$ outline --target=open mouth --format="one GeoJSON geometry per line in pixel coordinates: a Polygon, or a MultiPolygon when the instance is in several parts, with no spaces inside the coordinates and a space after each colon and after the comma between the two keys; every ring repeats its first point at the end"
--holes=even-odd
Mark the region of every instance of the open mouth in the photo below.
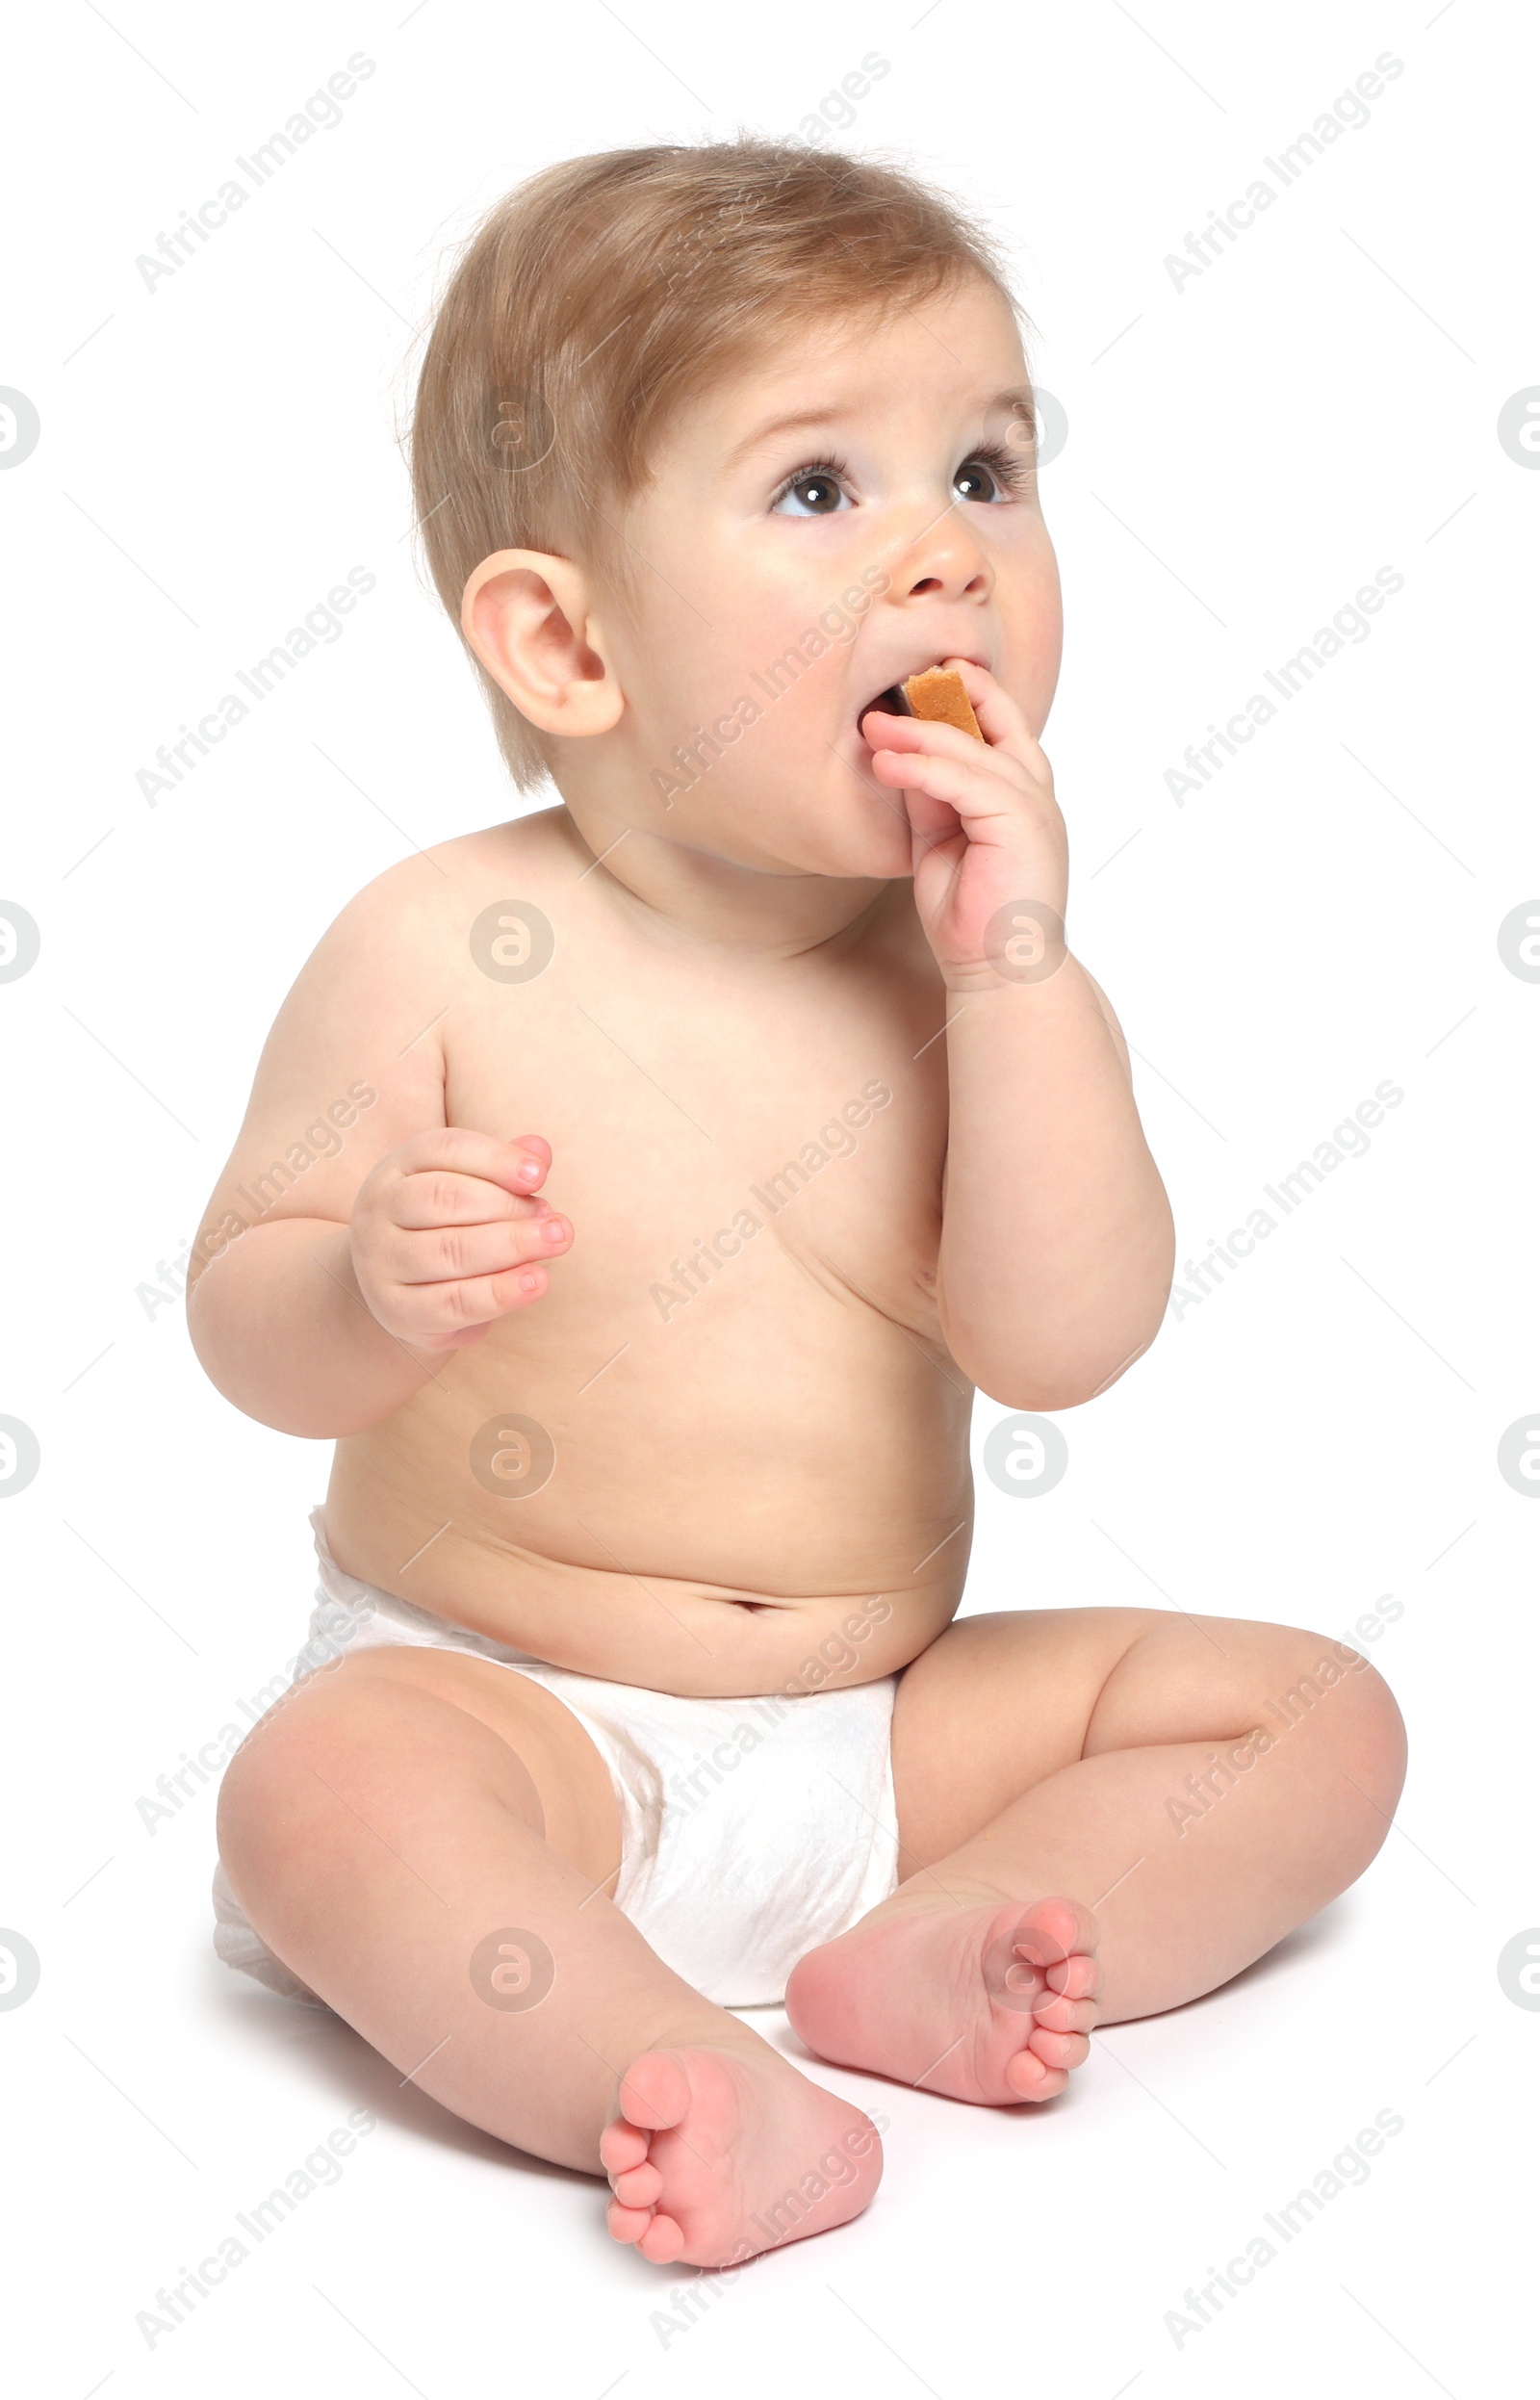
{"type": "Polygon", "coordinates": [[[914,711],[901,684],[889,686],[876,694],[858,711],[858,730],[867,712],[874,709],[904,716],[912,716],[914,711]]]}
{"type": "Polygon", "coordinates": [[[917,667],[907,677],[882,690],[866,705],[858,717],[858,731],[869,749],[875,745],[861,729],[865,713],[876,709],[910,717],[942,722],[981,741],[986,740],[961,677],[937,661],[933,668],[917,667]],[[911,699],[907,685],[912,682],[917,698],[911,699]]]}

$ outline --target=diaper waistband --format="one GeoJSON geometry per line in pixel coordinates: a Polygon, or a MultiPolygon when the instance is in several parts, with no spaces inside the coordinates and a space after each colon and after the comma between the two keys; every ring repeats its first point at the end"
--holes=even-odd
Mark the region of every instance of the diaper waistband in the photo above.
{"type": "Polygon", "coordinates": [[[386,1642],[461,1649],[508,1665],[544,1665],[535,1655],[499,1641],[346,1572],[337,1564],[326,1540],[324,1506],[319,1503],[309,1513],[319,1566],[319,1590],[312,1624],[312,1637],[327,1635],[333,1647],[365,1639],[365,1647],[386,1642]],[[338,1610],[346,1613],[339,1622],[338,1610]]]}

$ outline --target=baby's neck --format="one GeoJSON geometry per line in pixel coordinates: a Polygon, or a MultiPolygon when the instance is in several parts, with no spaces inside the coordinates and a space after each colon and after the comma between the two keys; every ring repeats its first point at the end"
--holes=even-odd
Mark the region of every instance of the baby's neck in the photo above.
{"type": "Polygon", "coordinates": [[[748,865],[699,846],[633,828],[619,835],[603,819],[566,806],[560,814],[563,828],[582,866],[629,922],[671,945],[729,950],[737,958],[790,959],[860,932],[891,886],[887,879],[823,875],[792,867],[748,865]]]}

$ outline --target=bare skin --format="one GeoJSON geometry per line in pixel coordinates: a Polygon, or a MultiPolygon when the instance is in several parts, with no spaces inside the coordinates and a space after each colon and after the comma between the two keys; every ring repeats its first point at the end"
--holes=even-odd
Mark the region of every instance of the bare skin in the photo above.
{"type": "MultiPolygon", "coordinates": [[[[797,1967],[787,2011],[813,2052],[983,2105],[1052,2099],[1097,2022],[1171,2006],[1228,1978],[1361,1872],[1382,1839],[1403,1761],[1395,1702],[1357,1654],[1288,1629],[1132,1611],[1043,1611],[952,1622],[967,1560],[972,1389],[1014,1408],[1066,1408],[1104,1389],[1154,1337],[1170,1279],[1170,1215],[1134,1108],[1124,1042],[1102,992],[1053,932],[1066,910],[1067,839],[1040,740],[1059,665],[1058,575],[1030,474],[1007,482],[1025,372],[1008,311],[972,284],[928,307],[771,354],[675,427],[627,531],[650,570],[642,609],[581,560],[498,552],[466,589],[467,635],[545,739],[563,806],[436,847],[370,885],[324,937],[281,1010],[196,1248],[189,1322],[211,1379],[262,1423],[336,1442],[327,1539],[344,1570],[557,1665],[684,1695],[820,1688],[901,1672],[893,1725],[903,1878],[893,1897],[797,1967]],[[869,592],[853,629],[687,785],[658,769],[695,724],[713,724],[842,592],[869,592]],[[962,674],[988,740],[870,710],[874,694],[937,659],[962,674]],[[1048,933],[1040,974],[1002,972],[998,922],[1025,900],[1048,933]],[[1309,1674],[1316,1697],[1243,1768],[1214,1768],[1309,1674]],[[864,1602],[872,1630],[840,1666],[808,1664],[864,1602]],[[833,426],[763,432],[770,419],[827,403],[833,426]],[[848,478],[796,472],[833,441],[848,478]]],[[[506,2141],[611,2180],[610,2231],[654,2260],[716,2264],[848,2219],[876,2189],[882,2150],[870,2122],[672,1974],[609,1900],[621,1836],[605,1770],[578,1722],[551,1694],[485,1660],[406,1649],[362,1653],[300,1685],[236,1756],[220,1793],[220,1849],[240,1898],[270,1948],[423,2089],[506,2141]],[[538,2005],[500,2007],[467,1971],[479,1943],[508,1925],[536,1931],[555,1968],[538,2005]]]]}

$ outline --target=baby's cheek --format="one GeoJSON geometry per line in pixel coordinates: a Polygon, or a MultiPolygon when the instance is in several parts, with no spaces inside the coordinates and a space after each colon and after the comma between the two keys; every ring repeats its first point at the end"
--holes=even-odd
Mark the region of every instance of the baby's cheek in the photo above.
{"type": "Polygon", "coordinates": [[[666,749],[675,745],[714,744],[725,754],[741,737],[747,724],[769,705],[769,693],[757,685],[750,671],[751,664],[730,644],[714,646],[702,656],[693,644],[694,655],[657,684],[646,715],[651,719],[654,742],[666,749]]]}
{"type": "Polygon", "coordinates": [[[1049,547],[1046,557],[1024,581],[1014,607],[1010,610],[1003,679],[1021,704],[1035,737],[1041,734],[1051,707],[1061,668],[1064,636],[1063,614],[1056,563],[1049,547]]]}

